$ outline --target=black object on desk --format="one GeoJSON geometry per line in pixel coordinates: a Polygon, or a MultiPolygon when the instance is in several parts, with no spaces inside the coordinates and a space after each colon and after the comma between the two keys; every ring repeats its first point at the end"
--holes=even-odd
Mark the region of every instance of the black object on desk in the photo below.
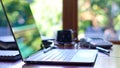
{"type": "Polygon", "coordinates": [[[81,39],[80,40],[80,46],[83,46],[89,48],[94,48],[95,49],[97,47],[101,47],[106,49],[110,49],[111,48],[113,44],[112,43],[108,41],[103,39],[104,38],[83,38],[81,39]]]}
{"type": "Polygon", "coordinates": [[[110,49],[112,47],[112,43],[108,42],[110,41],[104,40],[101,38],[91,38],[93,39],[89,38],[85,38],[87,39],[83,38],[81,39],[80,40],[80,45],[81,47],[92,48],[99,50],[98,51],[103,53],[109,55],[110,51],[111,50],[107,50],[110,49]]]}
{"type": "Polygon", "coordinates": [[[58,44],[62,44],[63,45],[67,43],[71,43],[73,40],[72,34],[72,30],[61,30],[57,31],[57,39],[56,40],[58,44]]]}
{"type": "Polygon", "coordinates": [[[43,43],[45,48],[47,48],[51,46],[52,42],[51,42],[48,40],[42,40],[43,43]]]}

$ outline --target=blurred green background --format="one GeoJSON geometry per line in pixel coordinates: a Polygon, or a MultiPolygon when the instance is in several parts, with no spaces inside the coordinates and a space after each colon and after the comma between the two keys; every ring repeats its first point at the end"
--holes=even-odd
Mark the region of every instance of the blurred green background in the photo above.
{"type": "MultiPolygon", "coordinates": [[[[78,0],[78,35],[84,34],[85,30],[89,25],[90,27],[90,22],[89,22],[91,19],[91,15],[92,17],[91,13],[96,15],[97,18],[100,26],[105,29],[108,28],[112,28],[112,30],[116,31],[114,32],[119,32],[120,30],[120,26],[119,28],[120,22],[120,0],[78,0]],[[87,18],[86,16],[87,14],[87,18]]],[[[30,6],[32,10],[35,20],[37,23],[42,36],[53,37],[51,38],[55,37],[55,34],[57,30],[61,30],[62,28],[62,18],[63,4],[63,0],[28,0],[26,1],[30,2],[31,6],[30,6]]],[[[3,27],[4,27],[7,25],[3,22],[6,22],[6,18],[5,20],[4,15],[2,12],[1,7],[0,8],[0,19],[1,23],[0,24],[0,28],[3,27]]],[[[11,11],[14,8],[10,8],[11,11]]],[[[11,5],[8,7],[12,6],[14,5],[11,5]]],[[[8,1],[9,3],[9,0],[8,1]]]]}
{"type": "Polygon", "coordinates": [[[79,24],[78,28],[79,32],[78,31],[79,35],[79,36],[83,33],[84,33],[86,28],[89,26],[90,26],[90,22],[89,22],[91,19],[93,15],[92,14],[96,15],[98,22],[100,26],[101,27],[105,29],[110,28],[116,33],[120,31],[120,26],[119,28],[120,22],[120,0],[78,0],[78,26],[79,24]]]}

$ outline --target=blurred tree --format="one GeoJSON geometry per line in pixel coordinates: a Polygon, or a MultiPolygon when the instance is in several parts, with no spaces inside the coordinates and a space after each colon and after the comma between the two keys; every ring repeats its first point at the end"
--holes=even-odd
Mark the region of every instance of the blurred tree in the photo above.
{"type": "MultiPolygon", "coordinates": [[[[114,25],[114,18],[118,16],[120,13],[119,9],[120,11],[119,7],[120,9],[119,5],[120,7],[120,0],[91,0],[91,6],[94,7],[96,5],[101,9],[105,10],[103,11],[106,12],[107,18],[108,16],[109,21],[107,25],[109,25],[106,27],[111,27],[113,30],[115,26],[114,25]]],[[[98,11],[97,8],[96,10],[98,11]]],[[[94,8],[94,10],[95,10],[95,9],[94,8]]]]}

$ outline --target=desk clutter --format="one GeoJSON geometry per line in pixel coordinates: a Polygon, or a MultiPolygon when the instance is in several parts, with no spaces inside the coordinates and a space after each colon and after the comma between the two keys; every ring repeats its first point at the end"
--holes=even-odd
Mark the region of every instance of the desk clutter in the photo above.
{"type": "MultiPolygon", "coordinates": [[[[110,49],[112,47],[112,43],[109,42],[101,38],[85,38],[79,39],[81,40],[77,43],[73,41],[72,32],[71,30],[59,30],[57,33],[56,39],[47,39],[49,40],[45,39],[47,40],[42,40],[43,43],[45,48],[47,49],[47,48],[51,47],[51,44],[52,46],[52,49],[60,48],[61,49],[66,49],[64,48],[69,49],[74,49],[75,47],[76,45],[76,47],[80,46],[81,47],[85,47],[91,49],[91,48],[94,49],[96,48],[97,49],[100,51],[104,51],[105,53],[105,51],[109,52],[109,51],[99,48],[100,47],[107,49],[110,49]],[[54,45],[52,45],[53,44],[54,42],[54,45]]],[[[1,45],[5,45],[0,47],[2,51],[3,50],[14,50],[12,49],[18,50],[16,45],[15,44],[17,43],[13,42],[5,42],[1,41],[1,43],[0,41],[1,45]]]]}
{"type": "Polygon", "coordinates": [[[16,43],[12,35],[8,35],[10,36],[0,36],[0,50],[18,50],[17,45],[16,47],[16,43]]]}
{"type": "Polygon", "coordinates": [[[107,40],[106,40],[102,38],[94,37],[96,38],[87,38],[89,37],[80,39],[79,45],[82,47],[91,48],[101,47],[106,49],[110,49],[113,45],[112,43],[107,40]]]}
{"type": "Polygon", "coordinates": [[[87,48],[92,49],[96,49],[100,52],[105,53],[103,54],[109,55],[111,47],[113,46],[113,44],[107,40],[106,40],[102,38],[94,37],[96,38],[87,38],[89,37],[80,39],[80,42],[78,43],[81,48],[87,48]]]}
{"type": "Polygon", "coordinates": [[[16,61],[22,58],[21,57],[20,55],[15,41],[14,42],[12,38],[11,40],[11,36],[7,36],[5,37],[0,37],[0,61],[16,61]],[[8,41],[8,39],[9,39],[9,40],[8,41]]]}
{"type": "Polygon", "coordinates": [[[57,35],[56,40],[58,44],[71,44],[73,41],[73,37],[72,30],[59,30],[58,32],[57,30],[57,35]]]}

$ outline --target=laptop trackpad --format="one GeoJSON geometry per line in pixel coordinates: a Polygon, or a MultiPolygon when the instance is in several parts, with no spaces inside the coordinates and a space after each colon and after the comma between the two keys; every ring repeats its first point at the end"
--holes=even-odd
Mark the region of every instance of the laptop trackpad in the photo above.
{"type": "Polygon", "coordinates": [[[84,62],[82,63],[86,62],[84,63],[89,62],[87,63],[95,62],[96,57],[97,53],[97,50],[80,50],[80,51],[76,53],[76,54],[71,60],[71,62],[84,62]],[[78,59],[79,59],[79,60],[78,61],[78,59]]]}

